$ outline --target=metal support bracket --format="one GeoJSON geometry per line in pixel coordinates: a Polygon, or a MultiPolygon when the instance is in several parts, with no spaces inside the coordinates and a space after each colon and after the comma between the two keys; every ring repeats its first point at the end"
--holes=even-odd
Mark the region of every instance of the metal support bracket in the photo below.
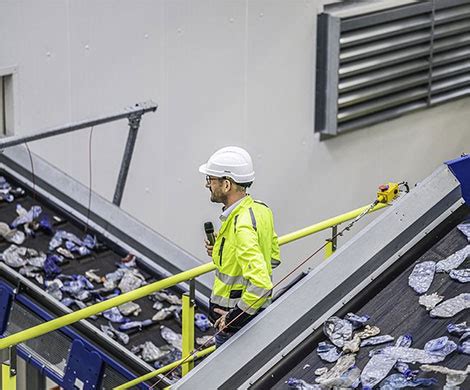
{"type": "Polygon", "coordinates": [[[325,254],[324,258],[326,259],[329,257],[336,251],[337,247],[337,225],[336,225],[332,227],[332,238],[327,239],[327,244],[325,248],[325,254]]]}
{"type": "Polygon", "coordinates": [[[8,351],[9,353],[9,360],[2,363],[2,390],[16,390],[17,361],[17,355],[16,346],[11,346],[8,351]]]}

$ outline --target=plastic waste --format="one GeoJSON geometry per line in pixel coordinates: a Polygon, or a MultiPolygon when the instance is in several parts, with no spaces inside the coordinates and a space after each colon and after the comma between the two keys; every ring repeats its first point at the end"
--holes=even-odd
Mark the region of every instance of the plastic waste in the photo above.
{"type": "Polygon", "coordinates": [[[469,354],[470,356],[470,341],[464,341],[457,347],[457,351],[460,353],[465,354],[469,354]]]}
{"type": "Polygon", "coordinates": [[[161,326],[160,331],[162,337],[166,342],[174,347],[180,351],[182,351],[182,336],[169,328],[165,326],[161,326]]]}
{"type": "Polygon", "coordinates": [[[457,227],[467,238],[470,242],[470,222],[466,222],[466,223],[459,224],[457,227]]]}
{"type": "Polygon", "coordinates": [[[108,325],[101,325],[100,327],[102,331],[112,338],[116,338],[120,341],[126,346],[129,342],[130,337],[126,334],[115,329],[109,321],[108,325]]]}
{"type": "Polygon", "coordinates": [[[440,373],[446,375],[446,383],[444,389],[451,389],[455,390],[459,389],[458,385],[462,384],[470,373],[470,365],[467,365],[467,368],[464,370],[454,370],[443,366],[429,365],[421,365],[420,368],[422,371],[429,372],[433,372],[440,373]]]}
{"type": "Polygon", "coordinates": [[[142,311],[141,307],[137,303],[131,302],[127,302],[117,307],[123,316],[127,316],[132,315],[136,316],[142,311]]]}
{"type": "Polygon", "coordinates": [[[19,247],[13,244],[9,247],[2,253],[1,258],[5,263],[11,267],[16,268],[23,267],[26,263],[25,254],[26,256],[26,251],[24,247],[19,247]]]}
{"type": "Polygon", "coordinates": [[[56,299],[60,301],[63,299],[63,294],[61,290],[61,289],[63,285],[62,281],[59,279],[53,279],[55,280],[45,282],[46,288],[46,292],[50,295],[56,299]]]}
{"type": "Polygon", "coordinates": [[[112,322],[119,323],[129,322],[127,321],[129,320],[122,315],[117,307],[114,307],[110,309],[103,312],[102,316],[112,322]]]}
{"type": "Polygon", "coordinates": [[[423,294],[427,292],[432,283],[436,267],[436,263],[433,261],[427,261],[420,263],[416,264],[412,272],[409,276],[408,281],[409,286],[415,290],[419,294],[423,294]]]}
{"type": "Polygon", "coordinates": [[[380,329],[378,327],[374,326],[366,325],[364,330],[356,333],[357,336],[359,336],[359,338],[364,339],[378,335],[380,333],[380,329]]]}
{"type": "Polygon", "coordinates": [[[181,311],[181,307],[176,305],[172,305],[170,306],[162,309],[157,312],[152,318],[152,320],[156,322],[165,320],[170,318],[174,316],[176,312],[181,311]]]}
{"type": "Polygon", "coordinates": [[[131,352],[138,354],[142,357],[143,360],[150,363],[155,361],[170,353],[170,350],[162,350],[149,341],[148,341],[138,346],[132,347],[131,352]]]}
{"type": "Polygon", "coordinates": [[[392,369],[397,362],[397,358],[387,353],[375,353],[367,363],[362,372],[360,377],[362,385],[364,390],[370,390],[385,378],[392,369]]]}
{"type": "Polygon", "coordinates": [[[470,332],[470,326],[467,326],[467,324],[465,320],[464,322],[456,324],[450,322],[447,326],[447,330],[450,334],[458,336],[462,336],[466,333],[470,332]]]}
{"type": "Polygon", "coordinates": [[[31,223],[32,222],[39,217],[42,212],[42,208],[39,206],[32,206],[28,211],[19,204],[18,204],[16,208],[16,209],[18,216],[11,224],[11,227],[16,228],[19,226],[31,223]]]}
{"type": "Polygon", "coordinates": [[[457,349],[457,344],[449,339],[447,336],[444,336],[439,338],[431,340],[426,343],[424,347],[424,351],[429,353],[433,355],[440,355],[444,358],[441,360],[444,360],[446,356],[453,352],[457,349]]]}
{"type": "Polygon", "coordinates": [[[361,338],[357,335],[354,335],[352,339],[350,340],[345,341],[344,344],[343,349],[342,347],[343,352],[348,353],[354,353],[359,351],[360,346],[361,342],[361,338]]]}
{"type": "Polygon", "coordinates": [[[19,273],[24,276],[35,279],[39,284],[43,284],[44,280],[43,276],[39,273],[39,269],[37,267],[29,265],[25,265],[27,266],[24,266],[19,269],[19,273]]]}
{"type": "Polygon", "coordinates": [[[357,366],[353,365],[344,372],[338,376],[329,378],[328,380],[322,381],[321,385],[329,388],[333,387],[334,388],[354,388],[358,387],[360,381],[360,377],[361,371],[357,366]]]}
{"type": "Polygon", "coordinates": [[[380,335],[382,336],[377,336],[366,339],[361,341],[360,347],[370,346],[373,345],[377,345],[389,342],[394,341],[394,337],[390,335],[380,335]]]}
{"type": "Polygon", "coordinates": [[[316,369],[314,372],[315,375],[320,376],[326,373],[327,371],[328,373],[328,368],[326,367],[323,367],[316,369]]]}
{"type": "Polygon", "coordinates": [[[204,335],[206,336],[197,337],[196,340],[196,344],[200,346],[210,346],[215,344],[215,340],[214,336],[208,335],[204,335]]]}
{"type": "Polygon", "coordinates": [[[412,370],[410,369],[408,364],[398,361],[395,365],[394,367],[398,372],[402,374],[407,378],[412,378],[416,376],[419,372],[418,370],[412,370]]]}
{"type": "Polygon", "coordinates": [[[50,279],[53,278],[61,273],[61,268],[57,265],[61,263],[62,263],[63,259],[61,256],[55,255],[49,255],[51,254],[47,255],[47,256],[43,266],[44,266],[44,270],[46,277],[46,278],[50,279]]]}
{"type": "Polygon", "coordinates": [[[153,306],[153,309],[157,310],[161,310],[164,306],[162,302],[158,301],[157,301],[153,304],[152,308],[153,306]]]}
{"type": "Polygon", "coordinates": [[[38,256],[31,257],[26,260],[26,263],[30,265],[38,268],[43,269],[44,265],[45,262],[47,257],[45,253],[41,252],[38,255],[38,256]]]}
{"type": "Polygon", "coordinates": [[[330,363],[335,362],[337,361],[342,354],[341,353],[335,346],[329,343],[325,342],[320,342],[317,347],[316,351],[319,357],[323,360],[330,363]]]}
{"type": "Polygon", "coordinates": [[[439,295],[436,293],[432,293],[434,294],[427,295],[423,295],[419,297],[419,304],[425,306],[426,310],[429,311],[431,310],[444,299],[444,296],[439,295]]]}
{"type": "Polygon", "coordinates": [[[39,222],[38,228],[45,232],[47,234],[51,234],[53,233],[52,220],[50,216],[48,214],[42,213],[39,222]]]}
{"type": "Polygon", "coordinates": [[[347,313],[344,319],[348,321],[352,324],[354,330],[365,326],[367,322],[370,318],[370,316],[366,315],[360,316],[353,313],[347,313]]]}
{"type": "Polygon", "coordinates": [[[380,386],[380,390],[391,390],[410,387],[426,387],[436,385],[438,381],[434,378],[408,378],[399,372],[398,374],[393,374],[388,377],[384,380],[380,386]]]}
{"type": "Polygon", "coordinates": [[[466,283],[470,282],[470,269],[466,268],[468,269],[462,269],[454,270],[450,271],[449,275],[450,277],[451,278],[458,281],[462,283],[466,283]]]}
{"type": "Polygon", "coordinates": [[[353,327],[351,322],[342,319],[338,317],[333,316],[326,320],[324,324],[323,329],[324,334],[328,337],[333,344],[340,348],[343,347],[346,340],[350,340],[352,336],[353,327]]]}
{"type": "Polygon", "coordinates": [[[455,297],[447,300],[443,302],[438,305],[433,309],[432,309],[430,313],[431,317],[450,318],[454,316],[464,310],[470,307],[470,293],[462,293],[455,297]]]}
{"type": "MultiPolygon", "coordinates": [[[[154,363],[154,367],[156,368],[160,368],[176,361],[181,359],[182,357],[181,351],[178,350],[173,348],[173,349],[169,350],[169,353],[160,358],[154,363]]],[[[165,347],[160,348],[163,350],[164,348],[165,347]]]]}
{"type": "Polygon", "coordinates": [[[123,267],[128,268],[132,268],[136,266],[136,260],[137,260],[135,255],[129,253],[129,254],[125,255],[127,256],[123,258],[122,257],[120,266],[123,267]]]}
{"type": "Polygon", "coordinates": [[[154,293],[150,296],[152,300],[157,300],[161,302],[167,301],[170,305],[181,305],[182,303],[182,299],[177,296],[173,294],[167,293],[163,291],[159,291],[161,292],[156,292],[154,293]]]}
{"type": "Polygon", "coordinates": [[[103,284],[106,288],[110,289],[114,289],[125,274],[125,270],[120,268],[115,271],[107,274],[105,275],[105,279],[103,284]]]}
{"type": "Polygon", "coordinates": [[[96,283],[102,283],[103,279],[96,274],[95,272],[99,270],[97,269],[91,269],[87,271],[86,270],[85,275],[88,279],[89,280],[96,283]]]}
{"type": "Polygon", "coordinates": [[[10,228],[7,223],[1,222],[0,223],[0,236],[4,238],[7,241],[15,244],[20,245],[24,242],[26,237],[25,234],[21,231],[14,229],[10,229],[10,228]]]}
{"type": "Polygon", "coordinates": [[[138,329],[141,330],[146,327],[151,325],[155,323],[150,319],[146,319],[148,320],[138,321],[131,321],[124,323],[119,326],[119,330],[123,331],[124,330],[138,329]]]}
{"type": "Polygon", "coordinates": [[[75,257],[69,250],[65,248],[60,247],[56,249],[57,253],[66,258],[70,259],[74,259],[75,257]]]}
{"type": "Polygon", "coordinates": [[[327,383],[334,378],[338,378],[343,374],[350,368],[355,365],[355,360],[356,354],[348,354],[341,356],[333,367],[325,373],[315,379],[315,382],[319,384],[327,383]]]}
{"type": "Polygon", "coordinates": [[[292,389],[307,390],[320,390],[323,388],[322,387],[316,384],[311,384],[301,379],[293,378],[289,378],[286,382],[287,386],[292,389]]]}
{"type": "Polygon", "coordinates": [[[200,330],[203,332],[204,332],[211,328],[211,323],[207,317],[207,316],[201,313],[196,313],[195,316],[195,326],[200,330]]]}
{"type": "Polygon", "coordinates": [[[437,262],[436,267],[436,272],[440,273],[447,272],[447,273],[454,269],[458,268],[465,260],[470,254],[470,244],[465,247],[451,255],[445,259],[437,262]]]}
{"type": "Polygon", "coordinates": [[[141,275],[135,272],[133,272],[129,270],[125,272],[118,286],[119,289],[124,293],[126,293],[136,289],[140,287],[144,284],[145,280],[141,275]]]}

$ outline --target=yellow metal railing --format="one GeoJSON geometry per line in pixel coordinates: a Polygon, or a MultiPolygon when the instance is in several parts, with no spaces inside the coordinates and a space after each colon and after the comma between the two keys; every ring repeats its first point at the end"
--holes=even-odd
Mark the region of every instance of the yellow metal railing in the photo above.
{"type": "MultiPolygon", "coordinates": [[[[0,339],[0,350],[11,347],[53,331],[128,302],[142,298],[153,293],[196,278],[201,275],[214,271],[216,266],[211,262],[150,284],[129,292],[60,317],[0,339]]],[[[120,390],[128,388],[158,375],[169,371],[183,362],[183,375],[187,373],[193,366],[195,359],[202,357],[214,351],[215,347],[205,349],[187,358],[194,350],[194,305],[188,294],[183,294],[183,348],[182,359],[143,376],[121,385],[116,388],[120,390]]],[[[355,210],[321,222],[283,236],[279,237],[279,244],[283,245],[315,233],[331,228],[336,231],[337,226],[353,219],[365,212],[371,206],[365,206],[355,210]]],[[[325,257],[329,256],[334,252],[336,243],[330,238],[325,250],[325,257]]],[[[386,207],[387,203],[380,203],[370,211],[376,211],[386,207]]]]}

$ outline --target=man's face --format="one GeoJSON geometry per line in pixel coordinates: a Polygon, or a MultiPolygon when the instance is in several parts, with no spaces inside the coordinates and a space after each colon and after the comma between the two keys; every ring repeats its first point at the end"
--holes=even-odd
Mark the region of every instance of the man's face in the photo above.
{"type": "Polygon", "coordinates": [[[211,193],[211,201],[215,203],[225,203],[227,197],[225,189],[226,185],[226,179],[209,176],[206,176],[206,183],[205,187],[209,189],[211,193]]]}

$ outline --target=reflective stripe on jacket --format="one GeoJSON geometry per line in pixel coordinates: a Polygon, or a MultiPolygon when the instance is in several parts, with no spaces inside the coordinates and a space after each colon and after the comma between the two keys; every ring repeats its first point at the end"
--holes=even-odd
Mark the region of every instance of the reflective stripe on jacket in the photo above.
{"type": "Polygon", "coordinates": [[[272,211],[264,204],[254,200],[248,194],[230,214],[221,227],[214,245],[212,257],[216,268],[214,284],[211,297],[211,303],[230,309],[236,306],[247,313],[253,315],[261,308],[269,304],[273,286],[271,279],[272,270],[280,263],[280,256],[278,238],[274,230],[272,211]]]}

